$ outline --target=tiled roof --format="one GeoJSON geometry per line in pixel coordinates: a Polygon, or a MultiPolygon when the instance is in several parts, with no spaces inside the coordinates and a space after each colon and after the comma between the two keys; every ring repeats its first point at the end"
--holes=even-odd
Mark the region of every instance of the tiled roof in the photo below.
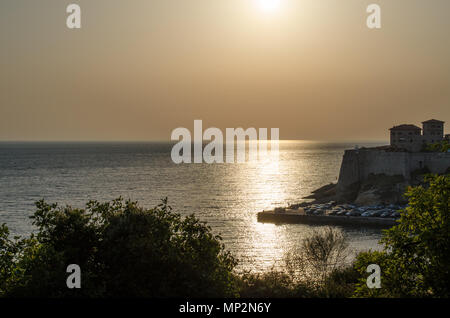
{"type": "Polygon", "coordinates": [[[392,130],[421,130],[421,128],[411,124],[403,124],[401,125],[395,126],[389,129],[392,130]]]}
{"type": "Polygon", "coordinates": [[[421,123],[444,123],[446,122],[434,119],[432,119],[428,120],[421,123]]]}

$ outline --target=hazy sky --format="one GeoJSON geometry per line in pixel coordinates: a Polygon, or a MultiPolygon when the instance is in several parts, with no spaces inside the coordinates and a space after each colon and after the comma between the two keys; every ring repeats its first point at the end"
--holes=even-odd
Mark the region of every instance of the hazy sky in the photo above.
{"type": "Polygon", "coordinates": [[[193,119],[203,119],[204,128],[213,126],[221,128],[231,127],[280,128],[280,139],[338,140],[343,139],[388,139],[388,128],[395,124],[406,123],[418,124],[425,119],[435,118],[450,122],[450,1],[446,0],[377,0],[280,0],[279,9],[264,11],[259,0],[68,0],[1,0],[0,5],[0,140],[169,140],[171,131],[178,127],[186,127],[193,131],[193,119]],[[366,6],[376,2],[382,7],[382,30],[369,30],[366,25],[366,6]],[[80,4],[82,11],[82,29],[70,31],[66,26],[66,6],[71,3],[80,4]]]}

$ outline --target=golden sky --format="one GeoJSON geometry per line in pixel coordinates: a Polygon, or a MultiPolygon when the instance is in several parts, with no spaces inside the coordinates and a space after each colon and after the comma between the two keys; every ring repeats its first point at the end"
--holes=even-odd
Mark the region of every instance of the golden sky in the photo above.
{"type": "Polygon", "coordinates": [[[71,0],[1,0],[0,8],[0,140],[170,140],[171,131],[179,126],[193,130],[193,119],[202,119],[204,127],[280,128],[280,139],[339,140],[388,140],[388,129],[395,124],[408,123],[420,124],[423,120],[434,118],[450,122],[450,0],[390,0],[279,0],[279,6],[266,10],[260,0],[71,0]],[[82,29],[70,31],[66,26],[66,6],[71,3],[79,4],[82,11],[82,29]],[[382,11],[382,29],[369,30],[366,25],[366,7],[372,3],[380,4],[382,11]]]}

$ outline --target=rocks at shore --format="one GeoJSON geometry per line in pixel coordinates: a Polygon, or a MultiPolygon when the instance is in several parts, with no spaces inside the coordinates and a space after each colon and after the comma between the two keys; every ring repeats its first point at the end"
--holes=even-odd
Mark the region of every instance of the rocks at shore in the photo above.
{"type": "Polygon", "coordinates": [[[363,182],[359,182],[343,187],[342,185],[331,183],[313,191],[311,195],[304,198],[309,200],[289,206],[289,209],[303,211],[307,215],[324,215],[347,216],[375,217],[388,218],[398,218],[400,215],[398,211],[404,209],[407,205],[408,201],[404,194],[409,186],[416,186],[421,185],[425,186],[424,177],[429,171],[426,169],[421,169],[413,172],[407,181],[402,175],[391,176],[383,174],[370,174],[363,182]]]}
{"type": "Polygon", "coordinates": [[[326,202],[330,200],[328,199],[334,199],[336,196],[337,184],[331,183],[329,184],[321,187],[321,188],[314,190],[310,196],[305,197],[305,199],[314,199],[317,201],[321,201],[326,202]]]}
{"type": "Polygon", "coordinates": [[[413,186],[422,185],[424,174],[419,171],[409,180],[400,175],[390,176],[382,174],[371,174],[362,182],[358,182],[344,187],[331,183],[313,191],[311,195],[304,198],[305,199],[314,200],[311,202],[306,202],[296,205],[298,207],[308,206],[310,204],[320,204],[332,201],[342,204],[353,204],[361,206],[371,206],[395,204],[399,205],[407,203],[407,198],[403,195],[409,186],[413,186]]]}
{"type": "Polygon", "coordinates": [[[356,183],[346,187],[345,189],[338,189],[338,184],[330,184],[315,191],[309,196],[308,196],[303,199],[312,199],[314,203],[318,204],[333,201],[340,203],[363,205],[401,204],[408,202],[404,194],[410,183],[406,182],[401,176],[390,176],[378,175],[376,176],[370,176],[367,180],[362,183],[356,183]]]}

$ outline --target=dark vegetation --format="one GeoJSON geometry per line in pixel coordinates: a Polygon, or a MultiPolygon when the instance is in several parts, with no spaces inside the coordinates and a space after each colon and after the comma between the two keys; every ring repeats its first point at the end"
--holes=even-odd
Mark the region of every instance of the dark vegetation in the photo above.
{"type": "Polygon", "coordinates": [[[350,263],[347,239],[341,230],[333,228],[322,228],[299,245],[298,249],[287,253],[283,271],[272,270],[265,273],[236,272],[237,261],[226,251],[219,236],[213,234],[210,228],[193,216],[184,218],[172,211],[166,200],[154,209],[144,209],[134,202],[118,199],[110,203],[89,202],[84,210],[58,206],[39,201],[32,220],[38,231],[26,238],[11,238],[6,224],[0,227],[0,297],[277,297],[450,297],[450,236],[449,205],[450,175],[427,177],[427,186],[419,186],[408,189],[409,206],[402,212],[398,225],[386,231],[383,236],[384,251],[362,252],[350,263]],[[79,264],[82,271],[82,289],[68,289],[66,285],[66,268],[68,264],[79,264]],[[381,289],[369,289],[366,284],[367,275],[366,269],[369,264],[378,264],[381,268],[381,289]]]}
{"type": "Polygon", "coordinates": [[[450,149],[450,144],[448,140],[442,140],[442,141],[431,144],[429,144],[425,145],[425,147],[424,151],[429,152],[448,152],[450,149]]]}
{"type": "Polygon", "coordinates": [[[16,297],[40,296],[53,297],[183,297],[191,296],[208,297],[237,296],[232,270],[237,263],[220,242],[220,238],[212,234],[211,229],[192,216],[185,218],[172,212],[166,201],[154,209],[146,210],[140,207],[134,202],[119,199],[109,203],[88,202],[86,209],[59,208],[56,204],[49,205],[42,201],[37,202],[37,210],[33,217],[33,223],[39,228],[37,234],[25,239],[9,240],[8,229],[3,225],[0,234],[0,295],[16,297]],[[70,264],[78,264],[82,271],[82,289],[68,289],[66,285],[66,267],[70,264]]]}

